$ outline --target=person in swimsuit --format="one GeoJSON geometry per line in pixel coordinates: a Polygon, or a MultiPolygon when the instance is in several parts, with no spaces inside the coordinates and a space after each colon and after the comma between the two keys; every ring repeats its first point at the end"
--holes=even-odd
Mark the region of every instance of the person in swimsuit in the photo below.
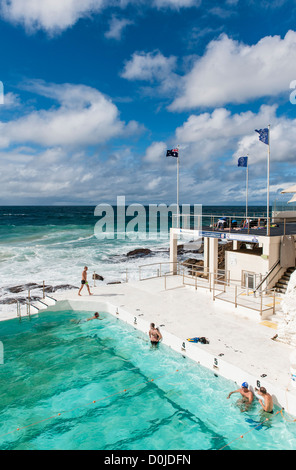
{"type": "Polygon", "coordinates": [[[97,312],[95,312],[93,316],[89,318],[81,320],[82,319],[77,320],[75,319],[70,321],[77,324],[78,324],[87,322],[91,320],[97,319],[101,320],[103,319],[99,317],[99,313],[97,312]]]}
{"type": "Polygon", "coordinates": [[[162,336],[160,332],[156,327],[155,329],[155,324],[153,323],[150,324],[149,336],[151,343],[154,346],[156,346],[162,338],[162,336]]]}
{"type": "Polygon", "coordinates": [[[87,272],[88,268],[89,267],[85,266],[83,271],[82,274],[81,286],[78,293],[79,297],[81,295],[81,291],[85,284],[87,288],[90,296],[91,295],[93,294],[90,291],[90,289],[87,280],[87,272]]]}
{"type": "Polygon", "coordinates": [[[242,403],[240,404],[245,405],[241,407],[241,411],[247,411],[248,409],[251,405],[253,401],[254,395],[252,391],[248,389],[248,384],[247,382],[243,382],[240,388],[234,391],[230,392],[228,396],[227,397],[228,400],[232,394],[235,393],[240,393],[242,397],[242,403]]]}
{"type": "Polygon", "coordinates": [[[86,321],[88,321],[96,319],[101,319],[99,317],[99,313],[97,312],[95,312],[93,316],[93,317],[88,318],[86,321]]]}
{"type": "Polygon", "coordinates": [[[260,403],[264,411],[268,413],[273,413],[273,402],[272,397],[267,391],[265,388],[266,387],[260,387],[260,389],[255,388],[255,390],[259,395],[263,397],[263,402],[260,398],[259,400],[259,404],[260,403]]]}

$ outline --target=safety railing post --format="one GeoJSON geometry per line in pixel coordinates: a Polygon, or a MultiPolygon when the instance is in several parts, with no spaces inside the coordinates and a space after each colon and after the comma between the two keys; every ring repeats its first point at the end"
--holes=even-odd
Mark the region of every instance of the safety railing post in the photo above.
{"type": "Polygon", "coordinates": [[[28,294],[27,309],[27,315],[30,316],[30,289],[28,289],[28,294]]]}
{"type": "Polygon", "coordinates": [[[17,299],[17,316],[19,317],[19,321],[21,321],[21,314],[20,303],[17,299]]]}

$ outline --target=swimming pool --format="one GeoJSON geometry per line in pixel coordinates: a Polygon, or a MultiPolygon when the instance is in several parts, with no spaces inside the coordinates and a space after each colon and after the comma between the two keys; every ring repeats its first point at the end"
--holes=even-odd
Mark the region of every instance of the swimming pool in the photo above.
{"type": "Polygon", "coordinates": [[[102,312],[102,320],[80,322],[92,314],[86,312],[63,311],[59,312],[46,312],[21,321],[13,320],[0,323],[0,336],[4,349],[4,364],[0,365],[1,382],[0,389],[0,449],[43,450],[58,449],[119,450],[266,449],[295,449],[296,424],[284,420],[281,414],[274,415],[260,427],[266,416],[262,415],[260,405],[256,402],[249,413],[242,413],[237,405],[237,396],[226,399],[228,392],[238,387],[232,382],[222,378],[162,344],[153,349],[146,336],[109,314],[102,312]]]}

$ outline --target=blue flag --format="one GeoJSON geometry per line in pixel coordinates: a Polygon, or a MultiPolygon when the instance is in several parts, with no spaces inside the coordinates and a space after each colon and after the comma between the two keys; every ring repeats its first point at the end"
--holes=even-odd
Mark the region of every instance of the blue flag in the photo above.
{"type": "Polygon", "coordinates": [[[239,157],[238,160],[238,167],[247,167],[248,165],[248,158],[247,156],[245,157],[239,157]]]}
{"type": "Polygon", "coordinates": [[[269,129],[267,128],[263,128],[265,129],[256,130],[258,129],[254,130],[258,133],[259,133],[259,140],[264,143],[268,145],[269,143],[269,129]]]}

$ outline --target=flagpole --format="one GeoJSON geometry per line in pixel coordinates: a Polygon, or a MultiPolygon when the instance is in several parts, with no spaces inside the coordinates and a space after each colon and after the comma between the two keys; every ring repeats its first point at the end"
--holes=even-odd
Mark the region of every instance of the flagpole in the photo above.
{"type": "Polygon", "coordinates": [[[246,180],[246,219],[247,221],[248,213],[248,159],[247,161],[247,165],[246,180]]]}
{"type": "Polygon", "coordinates": [[[177,146],[178,150],[177,165],[177,226],[179,229],[179,145],[177,146]]]}
{"type": "Polygon", "coordinates": [[[269,203],[269,184],[270,166],[270,125],[268,125],[268,150],[267,169],[267,236],[270,236],[270,230],[269,203]]]}

